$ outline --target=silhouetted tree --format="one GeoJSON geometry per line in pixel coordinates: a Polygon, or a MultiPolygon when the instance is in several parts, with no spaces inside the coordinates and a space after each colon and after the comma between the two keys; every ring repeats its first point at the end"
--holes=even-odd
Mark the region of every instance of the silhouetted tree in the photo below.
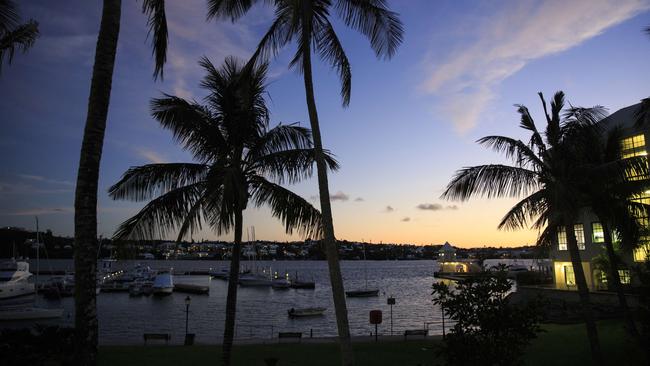
{"type": "Polygon", "coordinates": [[[39,35],[38,22],[30,19],[27,23],[20,24],[20,17],[15,2],[10,0],[0,0],[0,73],[3,65],[5,58],[10,65],[17,49],[25,52],[32,47],[36,39],[39,35]]]}

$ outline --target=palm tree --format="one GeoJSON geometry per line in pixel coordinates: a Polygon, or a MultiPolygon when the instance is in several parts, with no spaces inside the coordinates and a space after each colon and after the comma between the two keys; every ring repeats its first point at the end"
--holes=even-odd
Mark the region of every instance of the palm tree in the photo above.
{"type": "MultiPolygon", "coordinates": [[[[315,53],[337,70],[341,83],[341,95],[344,108],[349,104],[351,95],[351,66],[330,20],[331,12],[335,11],[346,25],[360,32],[370,40],[371,46],[378,57],[389,58],[393,56],[402,40],[403,32],[402,25],[396,13],[389,10],[384,0],[338,0],[334,3],[330,0],[274,0],[275,18],[271,26],[260,42],[251,62],[276,54],[282,48],[293,40],[297,41],[297,50],[289,65],[303,74],[307,105],[316,154],[320,203],[323,219],[324,238],[336,315],[343,365],[354,365],[354,359],[351,346],[346,304],[332,217],[329,188],[318,115],[316,105],[312,75],[312,53],[315,53]]],[[[235,21],[246,13],[258,0],[208,0],[208,18],[228,18],[235,21]]]]}
{"type": "Polygon", "coordinates": [[[544,109],[547,125],[543,138],[527,108],[521,104],[517,109],[521,117],[520,126],[531,133],[530,141],[526,143],[512,138],[500,136],[487,136],[477,141],[514,160],[514,165],[491,164],[464,168],[457,171],[441,197],[446,199],[467,200],[475,195],[490,198],[526,196],[506,214],[499,224],[499,229],[518,229],[526,227],[531,223],[533,228],[544,229],[538,240],[539,244],[549,244],[555,233],[562,227],[566,228],[567,242],[589,339],[594,363],[600,363],[601,352],[587,285],[573,226],[579,213],[586,205],[581,188],[585,168],[580,159],[584,156],[578,142],[582,126],[590,126],[604,115],[602,106],[588,109],[570,108],[562,115],[564,104],[564,94],[560,91],[554,95],[549,115],[543,94],[539,93],[544,109]]]}
{"type": "MultiPolygon", "coordinates": [[[[288,234],[295,230],[306,236],[321,237],[322,228],[320,212],[304,199],[278,184],[270,182],[267,177],[282,183],[293,183],[312,175],[315,154],[309,130],[295,125],[281,125],[268,129],[268,110],[264,99],[267,64],[245,69],[233,58],[228,58],[220,69],[216,69],[205,57],[200,63],[207,73],[201,85],[209,91],[205,106],[169,95],[151,102],[153,116],[163,127],[172,131],[176,140],[195,156],[196,163],[151,164],[129,169],[118,183],[111,187],[109,193],[112,198],[139,201],[152,199],[140,212],[122,224],[116,233],[116,238],[144,238],[163,237],[172,231],[178,231],[178,240],[202,227],[203,221],[219,235],[227,233],[234,228],[234,240],[229,279],[223,345],[223,365],[230,365],[235,323],[237,288],[243,220],[242,213],[251,201],[256,206],[269,205],[273,214],[282,221],[288,234]]],[[[329,169],[338,169],[338,163],[326,152],[325,157],[329,169]]]]}
{"type": "Polygon", "coordinates": [[[2,70],[2,66],[5,57],[10,65],[17,48],[25,52],[32,47],[39,34],[38,24],[35,20],[30,20],[26,23],[20,25],[20,18],[14,1],[8,0],[0,0],[0,73],[2,70]]]}
{"type": "MultiPolygon", "coordinates": [[[[115,60],[120,27],[121,0],[104,0],[91,82],[87,113],[80,155],[75,194],[75,216],[74,221],[75,233],[74,244],[75,284],[75,349],[76,365],[95,365],[96,361],[98,333],[96,311],[96,273],[97,247],[97,197],[99,170],[110,97],[115,60]]],[[[155,62],[154,78],[163,77],[163,67],[166,58],[167,40],[167,28],[163,0],[142,0],[142,11],[150,17],[148,23],[152,36],[152,43],[155,62]]]]}

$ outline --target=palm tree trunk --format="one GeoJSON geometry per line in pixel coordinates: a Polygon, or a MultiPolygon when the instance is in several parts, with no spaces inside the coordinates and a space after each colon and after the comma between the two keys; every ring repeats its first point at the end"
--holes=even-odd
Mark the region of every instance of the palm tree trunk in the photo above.
{"type": "Polygon", "coordinates": [[[238,208],[235,212],[235,235],[231,258],[226,305],[226,317],[224,331],[222,350],[222,362],[223,366],[229,366],[231,362],[231,355],[234,336],[236,315],[237,292],[240,264],[241,244],[242,240],[243,218],[242,210],[238,208]]]}
{"type": "Polygon", "coordinates": [[[303,56],[303,68],[306,98],[313,137],[318,180],[320,201],[325,245],[336,317],[341,351],[342,366],[354,366],[354,356],[351,343],[347,308],[338,254],[338,249],[334,232],[327,173],[325,161],[313,88],[311,60],[311,52],[308,45],[303,56]]]}
{"type": "Polygon", "coordinates": [[[574,229],[573,223],[570,221],[565,223],[567,242],[573,268],[575,280],[578,288],[579,299],[582,309],[588,337],[590,344],[593,365],[602,365],[602,355],[596,326],[590,301],[589,290],[582,265],[574,229]]]}
{"type": "Polygon", "coordinates": [[[614,289],[616,292],[619,300],[619,304],[622,309],[628,333],[637,340],[640,340],[640,336],[635,324],[631,313],[620,281],[620,277],[618,271],[618,259],[614,251],[611,234],[609,226],[605,221],[601,219],[606,249],[610,264],[610,276],[614,289]]]}
{"type": "Polygon", "coordinates": [[[103,4],[102,18],[98,37],[89,98],[87,116],[82,143],[75,195],[75,227],[74,250],[75,278],[75,365],[96,365],[98,334],[98,327],[96,313],[96,273],[97,251],[97,195],[100,163],[107,117],[120,23],[121,9],[121,0],[105,0],[103,4]]]}

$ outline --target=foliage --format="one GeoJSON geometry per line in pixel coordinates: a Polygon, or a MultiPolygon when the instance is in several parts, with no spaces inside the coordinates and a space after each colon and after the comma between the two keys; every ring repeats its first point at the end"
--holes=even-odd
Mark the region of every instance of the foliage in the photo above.
{"type": "Polygon", "coordinates": [[[644,347],[646,350],[648,359],[650,359],[650,260],[646,258],[646,261],[634,268],[635,272],[642,285],[638,287],[639,299],[638,319],[640,323],[640,331],[641,335],[640,339],[642,339],[644,343],[644,347]]]}
{"type": "Polygon", "coordinates": [[[505,270],[486,273],[458,282],[455,288],[441,282],[433,284],[433,302],[441,306],[446,316],[450,317],[456,323],[451,331],[445,338],[439,352],[449,365],[522,365],[525,348],[541,329],[538,323],[542,320],[541,301],[537,300],[521,305],[510,304],[508,296],[513,284],[507,279],[505,270]]]}
{"type": "Polygon", "coordinates": [[[5,59],[5,57],[10,65],[17,49],[25,52],[32,47],[36,39],[39,35],[38,24],[36,21],[30,19],[27,23],[20,24],[20,18],[14,1],[8,0],[0,0],[0,73],[2,70],[2,65],[5,59]]]}
{"type": "Polygon", "coordinates": [[[0,331],[0,358],[4,366],[23,366],[28,365],[32,366],[49,365],[73,365],[72,357],[74,345],[73,340],[74,328],[61,328],[57,326],[41,326],[37,325],[33,330],[27,328],[19,329],[4,329],[0,331]]]}

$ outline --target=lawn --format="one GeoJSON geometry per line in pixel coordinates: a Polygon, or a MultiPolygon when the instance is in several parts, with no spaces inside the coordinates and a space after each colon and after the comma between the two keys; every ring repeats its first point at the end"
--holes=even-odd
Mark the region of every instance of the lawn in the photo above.
{"type": "MultiPolygon", "coordinates": [[[[194,346],[190,347],[176,346],[112,346],[100,348],[99,365],[104,366],[154,365],[159,366],[198,365],[218,364],[220,348],[216,346],[194,346]]],[[[533,343],[527,351],[526,365],[586,365],[589,360],[589,349],[583,324],[576,325],[545,325],[547,332],[543,333],[533,343]]],[[[321,366],[338,364],[338,347],[334,344],[310,344],[282,343],[284,344],[244,345],[235,347],[233,359],[235,365],[265,365],[264,358],[273,357],[280,359],[278,366],[289,366],[306,365],[321,366]]],[[[398,365],[437,365],[434,349],[436,341],[410,340],[406,342],[354,343],[357,365],[379,366],[398,365]]],[[[614,321],[604,321],[599,323],[600,336],[606,365],[646,365],[640,350],[634,348],[625,335],[620,322],[614,321]]]]}

